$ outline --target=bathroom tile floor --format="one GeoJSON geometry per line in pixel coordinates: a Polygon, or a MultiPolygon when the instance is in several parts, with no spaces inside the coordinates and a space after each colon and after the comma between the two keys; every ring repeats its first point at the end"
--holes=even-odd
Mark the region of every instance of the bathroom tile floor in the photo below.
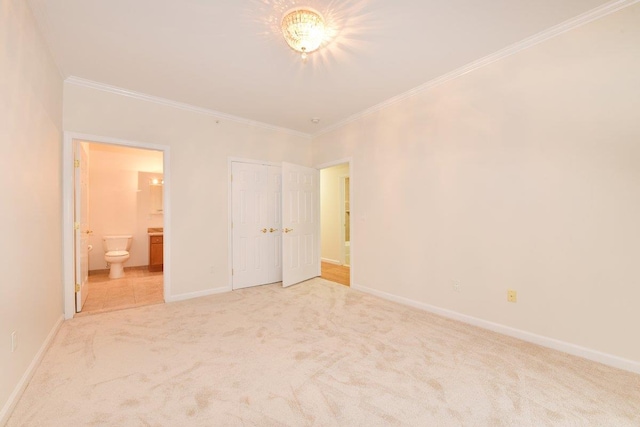
{"type": "Polygon", "coordinates": [[[163,290],[163,272],[150,272],[146,269],[135,269],[125,269],[125,276],[119,279],[109,279],[107,271],[92,272],[89,276],[89,294],[84,304],[82,312],[75,315],[77,317],[85,315],[117,310],[160,303],[164,303],[163,290]]]}

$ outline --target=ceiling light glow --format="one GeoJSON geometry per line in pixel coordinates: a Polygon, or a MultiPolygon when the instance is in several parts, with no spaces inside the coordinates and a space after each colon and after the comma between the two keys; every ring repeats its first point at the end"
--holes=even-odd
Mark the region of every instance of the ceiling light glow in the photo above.
{"type": "Polygon", "coordinates": [[[324,40],[325,36],[325,24],[322,15],[318,12],[310,8],[294,8],[285,13],[281,25],[282,33],[289,46],[294,50],[301,53],[302,58],[306,59],[308,54],[318,49],[324,40]]]}

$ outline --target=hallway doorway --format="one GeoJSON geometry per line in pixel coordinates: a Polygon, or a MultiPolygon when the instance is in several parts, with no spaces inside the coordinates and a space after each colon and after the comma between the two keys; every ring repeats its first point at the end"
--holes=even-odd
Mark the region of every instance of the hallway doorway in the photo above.
{"type": "Polygon", "coordinates": [[[349,161],[328,166],[320,169],[321,205],[321,250],[322,272],[321,277],[349,286],[351,282],[350,268],[351,262],[351,190],[350,166],[349,161]]]}

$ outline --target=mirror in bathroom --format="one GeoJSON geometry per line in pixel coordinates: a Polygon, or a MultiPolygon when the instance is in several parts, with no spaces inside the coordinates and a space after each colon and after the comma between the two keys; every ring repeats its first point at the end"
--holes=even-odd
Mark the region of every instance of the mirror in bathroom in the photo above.
{"type": "Polygon", "coordinates": [[[163,180],[160,178],[154,178],[149,181],[150,193],[150,214],[163,214],[163,180]]]}

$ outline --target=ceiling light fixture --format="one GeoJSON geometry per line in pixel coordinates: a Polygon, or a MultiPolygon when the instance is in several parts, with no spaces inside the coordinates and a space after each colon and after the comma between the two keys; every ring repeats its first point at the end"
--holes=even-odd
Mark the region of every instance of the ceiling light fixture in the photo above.
{"type": "Polygon", "coordinates": [[[318,12],[310,8],[295,8],[286,12],[282,20],[281,28],[284,37],[289,46],[295,51],[300,52],[303,60],[307,58],[307,54],[312,52],[318,49],[324,40],[325,36],[325,24],[322,15],[318,12]]]}

